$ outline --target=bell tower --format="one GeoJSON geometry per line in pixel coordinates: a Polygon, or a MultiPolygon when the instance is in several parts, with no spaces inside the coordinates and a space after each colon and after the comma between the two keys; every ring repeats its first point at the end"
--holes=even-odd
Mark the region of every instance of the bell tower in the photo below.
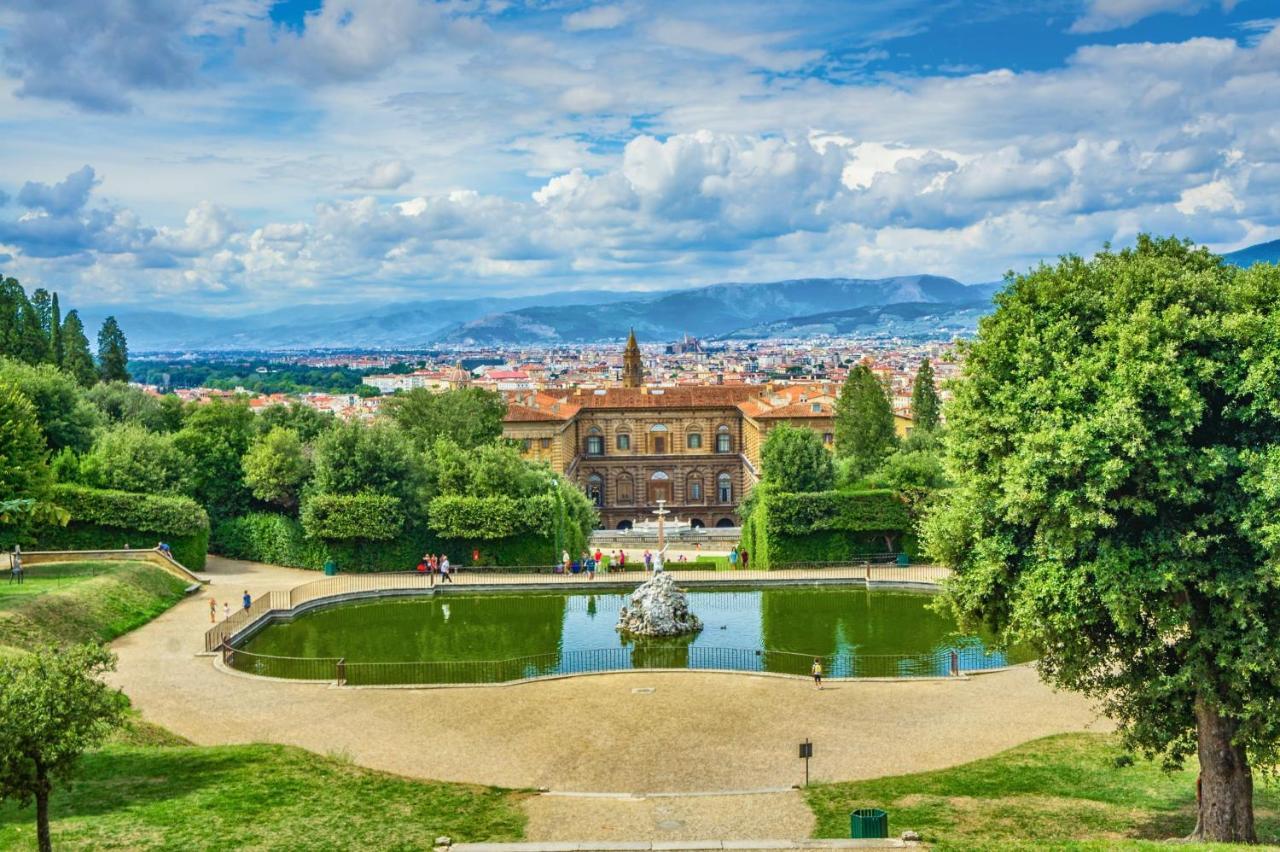
{"type": "Polygon", "coordinates": [[[623,361],[622,380],[624,387],[641,387],[644,382],[644,372],[640,350],[633,329],[632,329],[629,336],[624,353],[623,361]]]}

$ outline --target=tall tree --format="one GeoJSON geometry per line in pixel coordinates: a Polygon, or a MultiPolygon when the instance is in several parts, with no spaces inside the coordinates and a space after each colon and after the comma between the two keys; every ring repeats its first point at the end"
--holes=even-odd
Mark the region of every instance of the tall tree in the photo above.
{"type": "Polygon", "coordinates": [[[113,729],[123,724],[126,701],[123,695],[103,682],[100,676],[115,669],[115,656],[103,646],[89,644],[67,648],[43,648],[24,654],[0,658],[0,756],[0,800],[10,799],[25,807],[34,799],[36,806],[37,840],[40,852],[51,852],[49,800],[55,782],[70,779],[83,752],[100,744],[113,729]]]}
{"type": "Polygon", "coordinates": [[[175,435],[154,433],[136,424],[125,424],[101,431],[91,451],[80,460],[77,476],[80,480],[92,486],[129,492],[185,495],[190,493],[193,474],[193,460],[175,445],[175,435]]]}
{"type": "Polygon", "coordinates": [[[0,380],[0,500],[23,499],[41,500],[45,497],[52,480],[47,461],[48,453],[44,438],[38,423],[36,410],[28,398],[12,383],[0,380]]]}
{"type": "Polygon", "coordinates": [[[193,459],[192,474],[192,495],[216,521],[242,514],[249,509],[250,493],[244,481],[241,459],[248,448],[253,431],[253,415],[245,402],[216,400],[194,407],[187,416],[184,426],[175,436],[175,446],[193,459]]]}
{"type": "Polygon", "coordinates": [[[47,339],[51,340],[52,296],[50,292],[43,288],[36,288],[31,295],[30,302],[40,327],[47,339]]]}
{"type": "Polygon", "coordinates": [[[130,378],[127,367],[128,356],[126,339],[114,316],[109,316],[104,321],[98,335],[98,369],[101,380],[110,382],[114,381],[127,382],[130,378]]]}
{"type": "Polygon", "coordinates": [[[63,355],[59,365],[65,371],[74,377],[82,387],[90,387],[98,381],[98,374],[90,350],[90,346],[77,310],[73,309],[67,313],[62,325],[61,339],[63,350],[63,355]]]}
{"type": "Polygon", "coordinates": [[[37,364],[49,359],[49,342],[41,326],[38,312],[27,297],[24,290],[16,279],[6,278],[0,281],[0,356],[6,356],[31,364],[37,364]]]}
{"type": "Polygon", "coordinates": [[[438,438],[448,438],[465,450],[491,442],[502,435],[502,423],[506,413],[506,403],[500,393],[479,388],[465,388],[439,393],[420,388],[388,398],[384,408],[406,433],[410,435],[419,449],[429,450],[438,438]]]}
{"type": "Polygon", "coordinates": [[[1133,250],[1100,252],[1090,261],[1071,256],[1011,281],[965,354],[964,375],[948,413],[948,461],[956,486],[942,509],[926,518],[925,537],[930,553],[956,569],[949,591],[960,614],[989,623],[1039,650],[1041,675],[1055,685],[1097,697],[1132,747],[1175,764],[1197,752],[1202,779],[1196,836],[1215,841],[1253,841],[1252,766],[1275,766],[1280,746],[1280,443],[1280,268],[1265,263],[1240,271],[1201,249],[1143,235],[1133,250]]]}
{"type": "Polygon", "coordinates": [[[865,363],[859,363],[851,369],[839,395],[835,409],[835,441],[837,455],[849,460],[847,464],[856,475],[864,475],[877,468],[897,443],[892,406],[884,386],[865,363]]]}
{"type": "Polygon", "coordinates": [[[288,511],[294,511],[299,504],[303,488],[310,479],[313,466],[296,431],[277,426],[255,441],[241,461],[246,483],[256,499],[276,505],[288,511]]]}
{"type": "Polygon", "coordinates": [[[38,422],[50,450],[56,452],[66,447],[78,453],[87,451],[93,442],[93,430],[103,423],[100,413],[84,397],[84,392],[70,376],[51,365],[30,365],[0,358],[0,380],[13,384],[30,400],[36,411],[38,422]]]}
{"type": "Polygon", "coordinates": [[[911,410],[914,429],[929,431],[936,429],[940,422],[940,401],[936,387],[933,369],[929,358],[925,357],[922,362],[915,377],[912,394],[911,410]]]}
{"type": "Polygon", "coordinates": [[[52,364],[59,367],[63,362],[62,321],[58,295],[55,291],[51,298],[48,326],[48,333],[50,340],[50,359],[52,364]]]}
{"type": "Polygon", "coordinates": [[[799,428],[784,424],[770,430],[760,452],[764,481],[775,492],[791,493],[825,491],[835,486],[835,470],[831,452],[826,449],[818,433],[808,428],[799,428]]]}

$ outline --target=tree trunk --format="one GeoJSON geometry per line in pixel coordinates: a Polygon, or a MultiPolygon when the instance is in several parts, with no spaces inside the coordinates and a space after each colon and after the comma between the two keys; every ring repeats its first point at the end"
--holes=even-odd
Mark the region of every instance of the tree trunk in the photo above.
{"type": "Polygon", "coordinates": [[[1216,842],[1256,842],[1252,799],[1253,789],[1251,771],[1244,748],[1233,743],[1239,725],[1235,720],[1222,716],[1202,698],[1197,698],[1195,705],[1198,729],[1198,754],[1201,770],[1201,793],[1198,808],[1198,819],[1193,839],[1216,842]]]}
{"type": "Polygon", "coordinates": [[[41,769],[37,769],[37,774],[35,795],[36,803],[37,839],[40,852],[52,852],[52,846],[50,832],[48,803],[49,804],[50,785],[46,773],[41,769]]]}

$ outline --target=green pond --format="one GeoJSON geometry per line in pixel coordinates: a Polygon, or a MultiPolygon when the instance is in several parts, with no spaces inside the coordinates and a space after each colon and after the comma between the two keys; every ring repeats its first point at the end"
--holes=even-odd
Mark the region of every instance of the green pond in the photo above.
{"type": "Polygon", "coordinates": [[[352,684],[503,682],[527,677],[640,668],[699,668],[808,674],[814,658],[821,658],[827,677],[946,675],[954,665],[963,670],[994,668],[1029,659],[1017,651],[991,650],[991,636],[958,634],[952,619],[931,609],[931,594],[843,587],[779,587],[763,589],[690,590],[688,602],[705,626],[697,635],[675,639],[642,639],[620,636],[614,626],[630,592],[576,590],[569,592],[463,593],[343,603],[305,613],[290,621],[272,623],[250,638],[229,660],[234,667],[272,676],[326,679],[339,677],[352,684]]]}

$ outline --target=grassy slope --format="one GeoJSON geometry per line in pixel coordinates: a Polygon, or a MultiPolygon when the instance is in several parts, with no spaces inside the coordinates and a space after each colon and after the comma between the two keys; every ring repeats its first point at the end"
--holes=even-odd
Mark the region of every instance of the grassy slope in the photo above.
{"type": "MultiPolygon", "coordinates": [[[[850,811],[860,807],[880,807],[889,812],[891,836],[912,828],[940,849],[1029,848],[1112,849],[1117,847],[1138,848],[1189,834],[1194,825],[1195,768],[1167,774],[1156,765],[1140,759],[1126,766],[1115,737],[1092,734],[1064,734],[1033,741],[990,758],[944,770],[854,782],[815,785],[805,795],[817,819],[816,837],[848,837],[850,811]]],[[[1257,782],[1255,804],[1259,839],[1267,843],[1280,844],[1280,789],[1257,782]]]]}
{"type": "Polygon", "coordinates": [[[98,565],[86,564],[84,569],[98,568],[103,572],[97,576],[50,581],[37,585],[38,580],[30,579],[22,584],[42,593],[18,595],[11,591],[0,608],[0,646],[28,648],[41,644],[65,644],[90,640],[109,641],[147,622],[172,606],[183,597],[184,581],[149,563],[114,562],[98,565]]]}

